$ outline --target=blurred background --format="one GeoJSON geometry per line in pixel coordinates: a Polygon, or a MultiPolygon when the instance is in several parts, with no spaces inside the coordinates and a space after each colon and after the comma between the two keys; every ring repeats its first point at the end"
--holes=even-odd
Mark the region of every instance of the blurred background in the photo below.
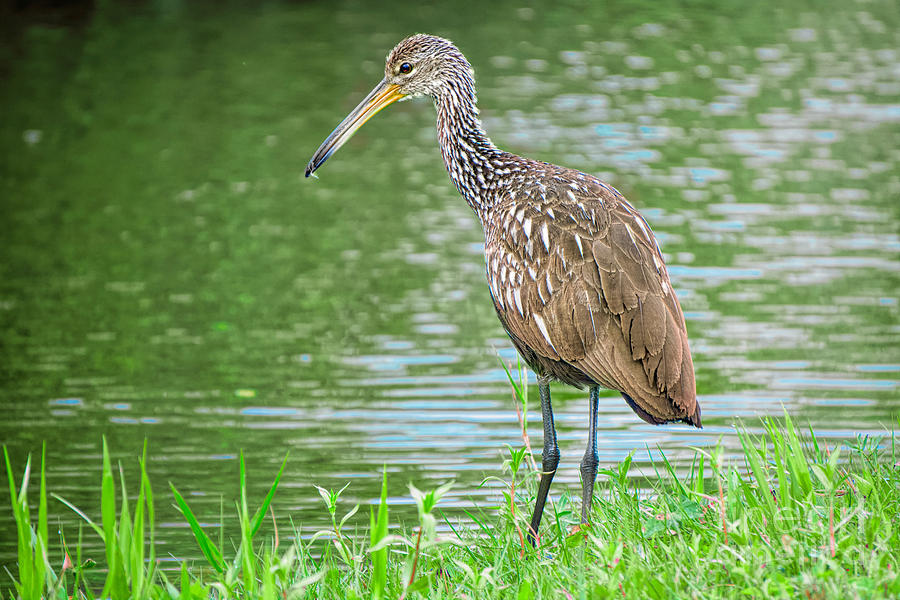
{"type": "MultiPolygon", "coordinates": [[[[305,163],[329,132],[383,76],[383,58],[398,40],[417,31],[452,38],[475,66],[484,126],[500,148],[596,174],[623,191],[656,231],[687,318],[705,430],[648,426],[611,392],[601,399],[600,464],[608,466],[635,450],[636,472],[650,473],[659,447],[682,469],[691,447],[734,446],[735,419],[758,429],[760,416],[788,413],[833,443],[897,426],[900,367],[900,15],[895,0],[720,2],[469,2],[159,2],[12,3],[0,8],[0,203],[0,440],[8,446],[16,475],[47,440],[49,488],[98,518],[101,434],[136,488],[136,457],[145,438],[150,444],[150,474],[157,496],[159,556],[197,554],[167,489],[172,481],[206,522],[216,523],[223,497],[228,525],[237,486],[237,453],[247,456],[252,497],[261,498],[286,452],[291,454],[274,510],[310,535],[328,519],[313,485],[346,489],[344,509],[376,499],[385,464],[395,519],[410,513],[407,483],[426,488],[455,479],[456,486],[444,505],[450,514],[497,501],[496,485],[479,486],[485,476],[500,474],[506,444],[522,444],[511,392],[498,357],[515,362],[515,354],[493,311],[485,280],[480,226],[446,176],[436,141],[434,109],[427,100],[399,103],[377,116],[318,172],[319,180],[303,178],[305,163]]],[[[563,458],[554,494],[578,490],[578,466],[586,438],[586,394],[559,385],[553,393],[563,458]]],[[[14,528],[9,511],[0,508],[0,565],[14,562],[14,528]]],[[[50,512],[71,540],[78,535],[75,516],[54,500],[50,512]]],[[[532,387],[528,430],[539,453],[540,413],[532,387]]]]}

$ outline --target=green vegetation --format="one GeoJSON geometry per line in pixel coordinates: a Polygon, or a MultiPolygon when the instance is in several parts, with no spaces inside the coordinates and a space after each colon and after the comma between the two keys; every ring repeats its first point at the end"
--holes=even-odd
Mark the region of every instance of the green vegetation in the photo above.
{"type": "Polygon", "coordinates": [[[900,466],[895,433],[881,440],[860,438],[853,444],[831,448],[811,435],[803,439],[788,416],[780,423],[767,419],[761,437],[741,429],[742,458],[726,465],[721,451],[697,451],[689,474],[679,476],[663,455],[661,471],[646,479],[630,478],[631,458],[604,473],[593,505],[594,527],[577,528],[578,510],[565,495],[551,506],[538,551],[523,541],[537,474],[532,469],[522,478],[526,449],[510,449],[501,505],[468,513],[473,526],[465,526],[444,517],[437,506],[450,485],[425,493],[410,485],[410,492],[418,508],[418,524],[389,530],[385,476],[380,503],[371,511],[368,535],[345,529],[360,505],[344,510],[339,491],[319,489],[332,523],[331,529],[286,543],[278,534],[255,540],[285,467],[284,463],[260,506],[252,513],[247,499],[243,456],[240,461],[239,530],[233,544],[211,540],[182,496],[173,486],[173,497],[194,534],[206,565],[162,571],[154,554],[154,499],[146,466],[146,449],[139,461],[140,487],[135,501],[129,499],[123,467],[118,468],[119,490],[104,439],[100,498],[102,523],[98,524],[62,498],[52,496],[79,514],[104,544],[106,556],[83,556],[81,531],[73,555],[65,538],[59,561],[49,552],[47,492],[42,454],[37,523],[32,521],[28,496],[31,473],[30,458],[18,485],[5,448],[4,454],[18,536],[18,569],[9,568],[14,585],[5,597],[27,600],[42,598],[295,598],[581,598],[756,597],[863,598],[896,597],[900,592],[900,466]],[[438,531],[439,517],[447,527],[446,534],[438,531]],[[640,490],[641,483],[653,486],[649,494],[640,490]],[[108,568],[100,569],[94,559],[104,560],[108,568]]]}
{"type": "Polygon", "coordinates": [[[128,599],[275,598],[585,598],[756,597],[861,598],[896,597],[900,592],[900,462],[895,433],[879,441],[860,436],[854,443],[830,448],[811,433],[803,438],[791,419],[764,419],[762,436],[737,427],[743,452],[727,465],[721,445],[711,452],[696,449],[688,474],[678,473],[662,452],[654,474],[631,478],[631,455],[613,469],[604,470],[593,505],[594,526],[579,525],[579,510],[565,494],[549,506],[538,549],[530,548],[525,537],[538,476],[527,433],[527,374],[520,364],[516,378],[504,364],[516,401],[525,446],[510,450],[503,467],[505,478],[491,478],[503,491],[500,505],[469,510],[465,525],[444,515],[437,506],[451,484],[427,492],[408,485],[418,513],[418,524],[389,529],[386,472],[383,476],[380,501],[370,512],[368,534],[346,528],[361,506],[341,506],[341,492],[318,487],[332,526],[305,539],[291,523],[291,542],[283,543],[271,503],[288,461],[286,457],[260,505],[252,512],[247,498],[246,465],[240,455],[236,538],[227,545],[222,525],[217,543],[208,535],[182,494],[170,484],[174,501],[192,531],[205,565],[161,570],[154,551],[154,498],[147,469],[147,444],[139,460],[140,489],[132,504],[122,465],[118,466],[119,493],[107,443],[103,438],[99,525],[63,497],[51,496],[78,514],[103,543],[105,569],[82,551],[83,532],[79,530],[74,559],[64,535],[57,568],[49,548],[45,448],[42,452],[37,524],[32,522],[28,494],[32,463],[29,457],[18,487],[5,445],[4,456],[18,541],[18,573],[9,573],[15,588],[0,599],[87,598],[128,599]],[[268,513],[275,524],[274,535],[255,540],[268,513]],[[438,531],[438,516],[446,527],[438,531]]]}

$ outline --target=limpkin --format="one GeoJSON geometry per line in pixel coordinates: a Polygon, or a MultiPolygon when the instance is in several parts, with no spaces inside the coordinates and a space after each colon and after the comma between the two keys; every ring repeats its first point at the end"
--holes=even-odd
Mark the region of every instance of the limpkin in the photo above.
{"type": "Polygon", "coordinates": [[[528,537],[534,545],[544,506],[560,458],[548,384],[554,380],[589,390],[589,443],[580,466],[583,483],[581,521],[587,524],[599,461],[596,437],[599,386],[618,391],[640,419],[653,424],[681,421],[701,428],[692,361],[683,314],[669,279],[660,248],[646,220],[615,188],[586,173],[518,156],[498,149],[483,131],[478,115],[473,68],[452,41],[421,33],[404,39],[387,55],[384,79],[331,133],[311,158],[305,173],[308,178],[372,116],[395,101],[417,96],[431,96],[436,107],[439,144],[451,181],[476,214],[483,228],[487,279],[496,312],[518,352],[537,375],[543,424],[542,472],[528,537]]]}

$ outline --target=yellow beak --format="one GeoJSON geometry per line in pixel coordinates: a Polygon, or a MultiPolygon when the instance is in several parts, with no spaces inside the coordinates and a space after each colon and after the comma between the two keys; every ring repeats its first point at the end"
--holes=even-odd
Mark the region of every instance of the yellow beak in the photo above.
{"type": "Polygon", "coordinates": [[[376,114],[385,107],[401,99],[405,96],[396,84],[389,84],[383,79],[350,114],[337,126],[316,151],[306,167],[305,176],[309,177],[365,123],[376,114]]]}

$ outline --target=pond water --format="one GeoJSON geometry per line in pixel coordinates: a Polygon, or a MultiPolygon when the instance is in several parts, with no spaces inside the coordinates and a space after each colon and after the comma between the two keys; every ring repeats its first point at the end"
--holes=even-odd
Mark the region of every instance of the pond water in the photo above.
{"type": "MultiPolygon", "coordinates": [[[[246,454],[252,497],[260,498],[288,450],[290,457],[275,509],[312,534],[328,517],[312,484],[345,490],[346,508],[376,499],[385,464],[395,516],[409,515],[408,481],[424,489],[455,479],[446,508],[491,504],[497,487],[478,485],[487,475],[500,475],[505,446],[522,444],[516,412],[499,358],[516,359],[493,310],[485,281],[480,227],[443,172],[430,102],[403,102],[373,119],[311,179],[303,179],[304,165],[323,138],[381,77],[384,55],[402,37],[421,30],[454,39],[475,67],[484,126],[500,148],[596,174],[621,190],[644,214],[660,240],[688,322],[705,430],[646,425],[612,392],[601,399],[600,458],[605,467],[636,449],[636,466],[652,474],[648,449],[662,448],[682,469],[692,447],[735,446],[734,419],[758,429],[760,416],[788,413],[833,442],[896,427],[900,393],[900,20],[893,1],[700,4],[619,2],[589,7],[500,2],[425,6],[350,1],[259,5],[165,2],[62,13],[13,12],[3,27],[0,193],[0,434],[19,476],[27,456],[47,440],[49,488],[97,517],[101,435],[135,482],[135,459],[146,437],[158,510],[160,555],[197,556],[188,531],[171,505],[167,481],[183,492],[204,521],[217,522],[221,496],[230,507],[237,485],[237,454],[246,454]]],[[[563,459],[552,493],[578,490],[578,465],[586,439],[586,395],[557,385],[554,398],[563,459]]],[[[7,507],[0,511],[0,564],[14,563],[14,527],[7,507]]],[[[528,430],[540,449],[540,413],[532,387],[528,430]]],[[[76,518],[51,500],[70,540],[77,533],[76,518]]]]}

